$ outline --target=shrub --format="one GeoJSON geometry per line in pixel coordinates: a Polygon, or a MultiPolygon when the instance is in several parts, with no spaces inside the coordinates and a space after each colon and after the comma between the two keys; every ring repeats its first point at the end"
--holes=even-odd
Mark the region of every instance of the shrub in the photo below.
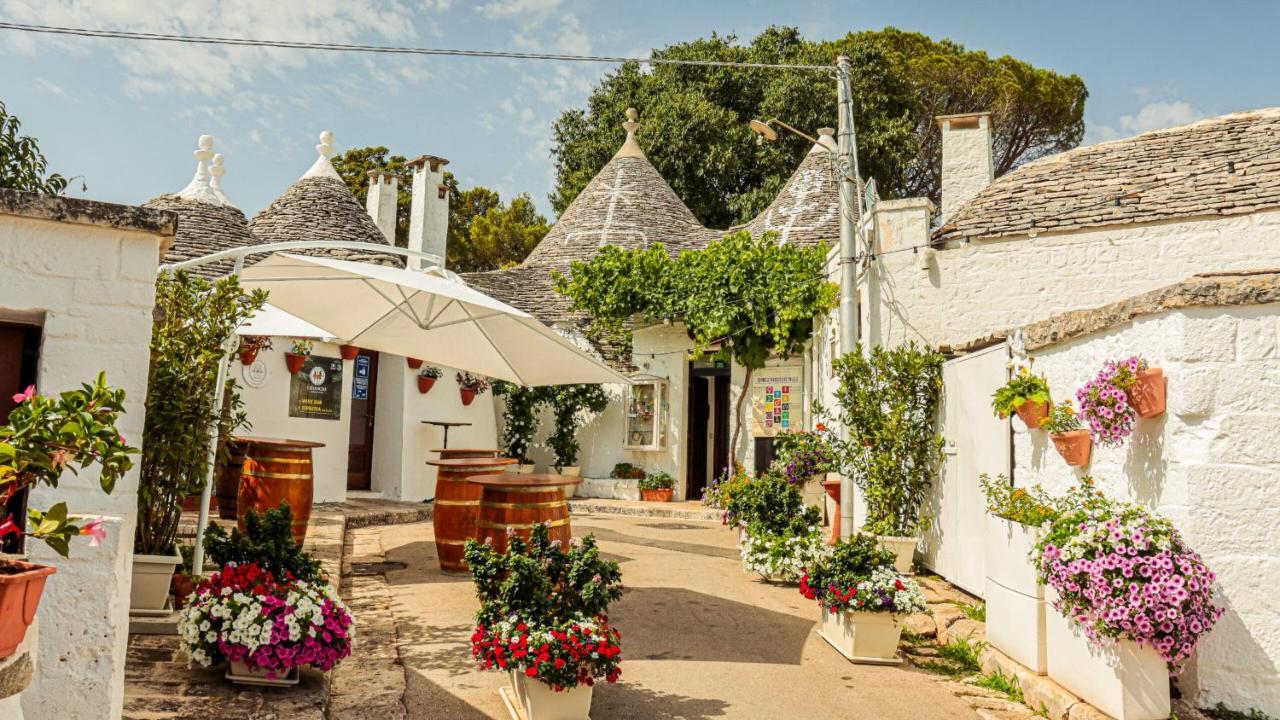
{"type": "Polygon", "coordinates": [[[786,582],[797,582],[804,574],[805,568],[810,567],[826,553],[825,536],[820,525],[811,525],[798,532],[789,531],[781,534],[770,533],[757,527],[749,527],[746,538],[740,550],[743,567],[747,570],[771,578],[776,577],[786,582]]]}
{"type": "Polygon", "coordinates": [[[802,495],[798,488],[775,474],[767,473],[746,483],[731,497],[726,511],[730,522],[741,523],[762,532],[781,534],[798,532],[797,528],[803,528],[820,523],[821,511],[815,507],[805,507],[802,495]]]}
{"type": "Polygon", "coordinates": [[[991,515],[1032,527],[1038,527],[1058,516],[1055,500],[1038,485],[1028,489],[1014,487],[1004,475],[1000,475],[993,481],[988,474],[980,474],[980,484],[987,500],[987,510],[991,515]]]}
{"type": "Polygon", "coordinates": [[[642,479],[645,475],[645,471],[641,467],[628,463],[616,463],[609,476],[614,479],[642,479]]]}
{"type": "Polygon", "coordinates": [[[1065,433],[1080,429],[1081,422],[1070,400],[1065,400],[1052,406],[1049,414],[1040,423],[1042,429],[1051,434],[1065,433]]]}
{"type": "Polygon", "coordinates": [[[1033,374],[1028,365],[1018,365],[1005,385],[998,388],[992,397],[992,408],[1000,418],[1007,418],[1026,402],[1046,403],[1050,400],[1049,387],[1045,377],[1033,374]]]}
{"type": "Polygon", "coordinates": [[[537,426],[537,408],[542,401],[541,388],[531,388],[503,381],[499,381],[494,384],[494,394],[504,398],[505,408],[503,430],[503,443],[507,457],[515,458],[525,465],[531,463],[529,452],[537,426]]]}
{"type": "Polygon", "coordinates": [[[574,384],[568,385],[551,386],[544,389],[546,400],[552,407],[554,422],[552,434],[547,439],[547,445],[555,455],[555,467],[560,468],[577,466],[580,447],[576,434],[581,424],[584,411],[595,413],[603,412],[608,404],[608,398],[601,386],[597,384],[574,384]]]}
{"type": "Polygon", "coordinates": [[[822,432],[803,432],[784,433],[775,437],[776,456],[772,469],[782,475],[791,483],[802,485],[817,475],[832,470],[835,464],[835,457],[822,432]]]}
{"type": "Polygon", "coordinates": [[[285,502],[261,515],[250,509],[244,518],[245,532],[233,527],[229,535],[216,524],[208,526],[205,534],[204,545],[210,559],[219,566],[255,564],[276,578],[306,582],[327,582],[327,577],[318,560],[302,550],[294,540],[291,529],[293,516],[290,506],[285,502]]]}
{"type": "Polygon", "coordinates": [[[661,471],[655,473],[649,474],[638,481],[638,489],[643,490],[648,490],[669,489],[674,488],[675,482],[674,478],[668,473],[661,471]]]}

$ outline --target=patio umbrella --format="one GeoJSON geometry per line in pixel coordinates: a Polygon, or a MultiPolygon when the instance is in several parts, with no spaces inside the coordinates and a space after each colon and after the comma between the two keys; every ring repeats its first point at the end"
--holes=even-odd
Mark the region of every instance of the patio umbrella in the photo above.
{"type": "Polygon", "coordinates": [[[527,313],[485,295],[462,282],[435,274],[329,258],[277,253],[242,271],[240,282],[245,289],[267,289],[271,305],[359,347],[406,356],[528,386],[579,383],[628,383],[622,375],[527,313]]]}
{"type": "Polygon", "coordinates": [[[313,324],[289,314],[267,303],[248,320],[237,328],[236,334],[240,336],[275,336],[307,339],[332,342],[339,339],[327,331],[313,324]]]}

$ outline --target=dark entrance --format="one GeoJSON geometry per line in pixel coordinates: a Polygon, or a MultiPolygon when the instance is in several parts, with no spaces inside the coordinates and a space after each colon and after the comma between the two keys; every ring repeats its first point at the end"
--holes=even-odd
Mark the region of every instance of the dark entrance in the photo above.
{"type": "Polygon", "coordinates": [[[348,457],[347,490],[370,490],[371,478],[379,355],[375,352],[362,349],[353,362],[353,376],[348,457]]]}
{"type": "MultiPolygon", "coordinates": [[[[36,383],[41,339],[41,330],[40,326],[0,322],[0,424],[6,424],[10,413],[17,405],[12,399],[13,395],[36,383]]],[[[3,517],[13,516],[20,522],[26,515],[27,492],[23,490],[9,500],[3,508],[3,517]]],[[[20,553],[23,549],[23,535],[17,534],[6,537],[0,543],[0,551],[7,553],[20,553]]]]}
{"type": "Polygon", "coordinates": [[[730,371],[728,367],[718,367],[711,363],[696,361],[690,365],[690,383],[688,397],[687,473],[686,500],[700,500],[705,488],[711,480],[724,474],[729,466],[729,403],[730,371]]]}

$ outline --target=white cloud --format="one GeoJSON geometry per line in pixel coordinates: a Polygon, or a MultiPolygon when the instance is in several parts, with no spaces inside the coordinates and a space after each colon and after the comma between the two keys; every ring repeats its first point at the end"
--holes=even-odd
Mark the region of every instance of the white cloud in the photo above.
{"type": "Polygon", "coordinates": [[[562,0],[491,0],[478,6],[475,11],[492,20],[498,20],[536,16],[544,16],[559,8],[562,0]]]}
{"type": "Polygon", "coordinates": [[[59,85],[43,77],[39,77],[35,80],[42,91],[60,98],[66,98],[68,93],[59,85]]]}
{"type": "MultiPolygon", "coordinates": [[[[1086,143],[1102,142],[1132,136],[1151,131],[1188,124],[1207,117],[1207,114],[1186,101],[1175,100],[1173,101],[1158,101],[1147,103],[1134,114],[1121,116],[1116,125],[1100,124],[1089,127],[1086,136],[1086,143]]],[[[1150,94],[1145,88],[1140,88],[1139,96],[1144,97],[1150,94]]]]}

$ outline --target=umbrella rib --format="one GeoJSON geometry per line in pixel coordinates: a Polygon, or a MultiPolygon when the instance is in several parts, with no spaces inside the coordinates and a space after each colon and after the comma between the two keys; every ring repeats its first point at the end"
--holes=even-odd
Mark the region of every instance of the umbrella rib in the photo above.
{"type": "MultiPolygon", "coordinates": [[[[520,385],[526,384],[522,376],[483,326],[476,322],[475,326],[486,338],[494,350],[501,358],[517,379],[520,385]]],[[[466,314],[474,320],[476,320],[468,308],[460,302],[459,306],[466,314]]]]}
{"type": "Polygon", "coordinates": [[[422,321],[411,304],[411,299],[421,292],[415,289],[413,295],[406,295],[404,291],[404,286],[397,283],[395,287],[401,296],[404,304],[412,315],[414,322],[422,329],[426,329],[423,325],[422,321]]]}
{"type": "MultiPolygon", "coordinates": [[[[466,312],[464,305],[455,298],[449,298],[449,301],[434,315],[421,328],[425,330],[433,328],[435,320],[447,311],[450,306],[455,303],[466,312]]],[[[469,311],[467,314],[470,315],[469,311]]]]}
{"type": "Polygon", "coordinates": [[[493,312],[493,313],[451,321],[439,324],[431,324],[429,327],[434,330],[448,327],[454,325],[492,318],[496,317],[500,318],[505,317],[509,317],[509,314],[501,312],[493,312]]]}
{"type": "Polygon", "coordinates": [[[368,325],[362,330],[349,340],[350,344],[355,344],[356,340],[371,330],[381,322],[399,310],[398,306],[394,306],[373,322],[368,325]]]}
{"type": "MultiPolygon", "coordinates": [[[[409,304],[409,299],[405,298],[404,304],[398,303],[366,279],[362,280],[367,286],[391,305],[394,311],[398,311],[407,317],[421,328],[421,322],[416,316],[409,304]]],[[[385,314],[379,321],[386,318],[385,314]]],[[[401,286],[397,285],[398,289],[401,286]]],[[[401,293],[403,296],[403,289],[401,293]]]]}

